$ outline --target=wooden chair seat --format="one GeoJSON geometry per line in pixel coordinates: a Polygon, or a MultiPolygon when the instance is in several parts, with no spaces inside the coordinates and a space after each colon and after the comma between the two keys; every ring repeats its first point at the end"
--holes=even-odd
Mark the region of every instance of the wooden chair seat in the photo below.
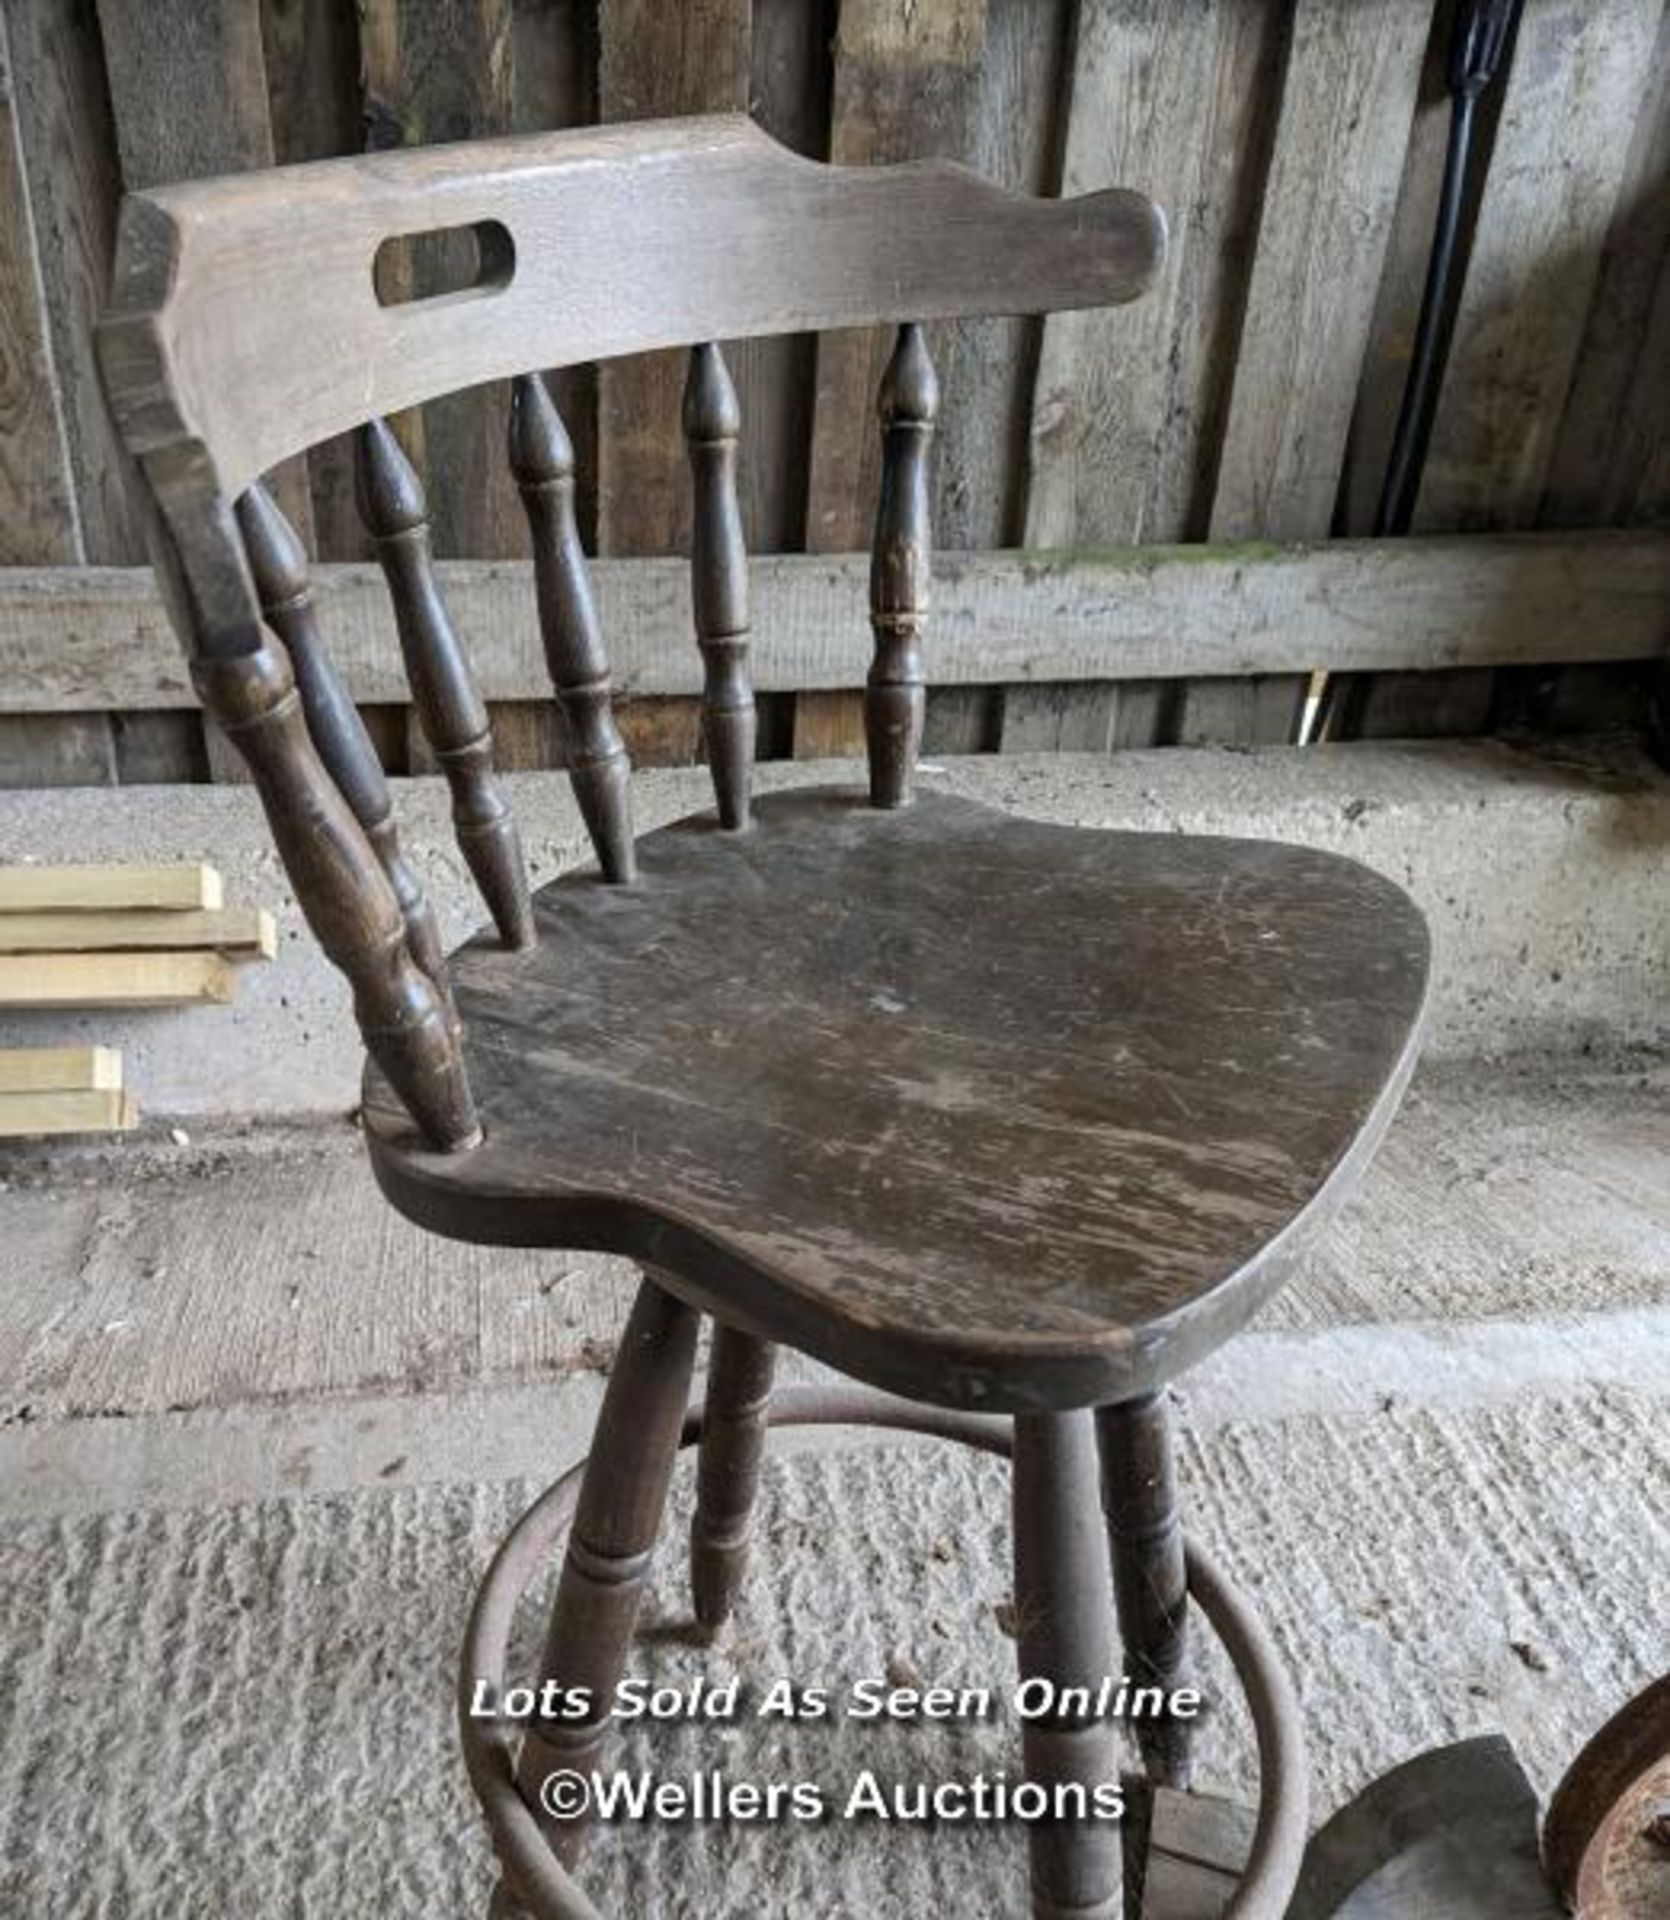
{"type": "Polygon", "coordinates": [[[817,788],[767,797],[744,835],[694,817],[643,838],[636,887],[570,873],[536,895],[537,944],[517,953],[484,936],[453,956],[452,978],[486,1142],[466,1156],[428,1150],[376,1068],[367,1075],[366,1116],[378,1178],[395,1204],[425,1226],[469,1241],[610,1249],[674,1272],[728,1322],[801,1347],[875,1384],[962,1406],[1062,1408],[1121,1399],[1172,1376],[1244,1322],[1277,1287],[1294,1250],[1383,1130],[1408,1074],[1426,988],[1429,940],[1419,912],[1399,888],[1355,862],[1322,852],[1247,840],[1059,828],[939,794],[881,813],[853,793],[817,788]]]}

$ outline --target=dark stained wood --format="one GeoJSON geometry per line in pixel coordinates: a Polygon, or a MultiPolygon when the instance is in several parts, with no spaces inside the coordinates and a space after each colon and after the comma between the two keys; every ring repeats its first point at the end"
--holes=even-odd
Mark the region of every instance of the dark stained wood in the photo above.
{"type": "Polygon", "coordinates": [[[613,881],[630,881],[634,865],[629,760],[613,715],[609,667],[575,516],[575,459],[572,445],[541,375],[519,376],[512,388],[508,457],[526,510],[533,547],[540,625],[550,676],[565,721],[571,782],[605,877],[613,881]]]}
{"type": "Polygon", "coordinates": [[[746,1567],[776,1356],[771,1344],[724,1325],[714,1329],[699,1457],[697,1499],[691,1534],[692,1589],[697,1622],[713,1632],[729,1617],[746,1567]]]}
{"type": "Polygon", "coordinates": [[[1135,299],[1153,279],[1164,252],[1164,218],[1143,195],[1115,189],[1066,202],[1028,199],[941,163],[850,169],[823,167],[789,153],[742,116],[706,116],[370,155],[131,195],[125,207],[113,309],[101,328],[100,357],[119,420],[153,447],[198,439],[221,488],[235,494],[285,454],[363,421],[480,381],[643,349],[892,320],[1035,311],[1135,299]],[[501,221],[515,238],[510,278],[439,301],[380,306],[370,268],[381,242],[433,228],[439,203],[501,221]]]}
{"type": "MultiPolygon", "coordinates": [[[[1047,1680],[1062,1688],[1096,1690],[1114,1670],[1106,1600],[1107,1556],[1097,1511],[1098,1466],[1095,1426],[1089,1412],[1022,1415],[1015,1420],[1012,1481],[1014,1602],[1020,1681],[1047,1680]]],[[[1122,1910],[1120,1836],[1116,1820],[1045,1819],[1027,1824],[1034,1920],[1116,1920],[1122,1910]]],[[[1112,1727],[1103,1719],[1062,1711],[1028,1719],[1022,1729],[1027,1779],[1052,1790],[1077,1788],[1088,1798],[1099,1783],[1111,1787],[1117,1780],[1112,1727]]]]}
{"type": "MultiPolygon", "coordinates": [[[[748,550],[755,555],[799,551],[805,547],[805,527],[817,349],[815,334],[747,339],[726,350],[745,404],[739,478],[743,524],[748,550]]],[[[749,115],[780,143],[814,161],[828,159],[835,0],[752,0],[749,115]]]]}
{"type": "MultiPolygon", "coordinates": [[[[1102,1486],[1119,1623],[1126,1654],[1125,1672],[1136,1684],[1174,1690],[1183,1684],[1187,1602],[1183,1536],[1178,1516],[1169,1416],[1163,1392],[1153,1392],[1097,1411],[1097,1435],[1101,1454],[1102,1486]]],[[[1188,1787],[1191,1721],[1142,1717],[1135,1724],[1150,1780],[1180,1789],[1188,1787]]]]}
{"type": "MultiPolygon", "coordinates": [[[[515,133],[536,133],[597,122],[597,29],[595,0],[514,0],[511,41],[513,128],[515,133]]],[[[548,385],[575,447],[577,467],[576,517],[589,551],[595,548],[596,519],[598,368],[590,363],[547,370],[548,385]]]]}
{"type": "Polygon", "coordinates": [[[304,550],[265,486],[256,484],[238,501],[237,516],[266,623],[283,642],[291,663],[308,730],[321,761],[359,821],[396,895],[412,957],[450,1002],[440,930],[422,884],[401,849],[388,785],[372,741],[328,654],[319,631],[304,550]]]}
{"type": "MultiPolygon", "coordinates": [[[[143,531],[130,490],[132,477],[97,377],[93,329],[107,298],[121,180],[93,0],[12,0],[5,10],[11,84],[33,218],[34,245],[71,468],[82,549],[73,558],[103,565],[144,563],[143,531]]],[[[52,497],[45,464],[30,471],[36,499],[52,497]]],[[[19,557],[14,539],[0,535],[11,560],[19,557]]],[[[13,442],[7,452],[15,461],[21,449],[13,442]]]]}
{"type": "MultiPolygon", "coordinates": [[[[359,0],[365,145],[379,150],[481,139],[511,133],[514,115],[513,0],[359,0]]],[[[527,550],[520,513],[502,459],[502,433],[508,393],[500,381],[433,396],[423,410],[420,467],[431,509],[432,539],[437,554],[493,558],[522,556],[527,550]]],[[[410,293],[417,300],[471,276],[476,266],[474,242],[463,232],[416,241],[406,248],[410,293]]]]}
{"type": "Polygon", "coordinates": [[[9,78],[8,23],[0,18],[0,566],[73,563],[83,557],[75,506],[75,488],[45,307],[33,257],[30,207],[16,104],[9,78]]]}
{"type": "MultiPolygon", "coordinates": [[[[205,10],[196,0],[152,0],[138,8],[123,0],[98,0],[100,39],[118,143],[121,176],[130,200],[140,190],[215,176],[237,187],[246,171],[250,181],[276,178],[259,0],[230,0],[205,10]]],[[[227,484],[228,499],[269,470],[275,496],[309,548],[313,540],[306,461],[280,457],[299,454],[320,434],[296,441],[227,484]]],[[[272,289],[273,312],[294,311],[297,291],[292,264],[288,287],[272,289]]]]}
{"type": "MultiPolygon", "coordinates": [[[[281,166],[357,154],[366,145],[361,86],[361,49],[356,12],[334,0],[263,0],[260,11],[274,157],[281,166]]],[[[369,557],[370,547],[354,503],[354,449],[350,434],[311,447],[307,460],[313,515],[315,553],[324,561],[358,561],[369,557]]]]}
{"type": "Polygon", "coordinates": [[[411,957],[398,901],[361,828],[313,747],[289,665],[282,652],[269,644],[245,655],[199,657],[193,664],[193,679],[205,706],[247,761],[271,828],[310,928],[330,959],[347,975],[354,989],[356,1015],[370,1053],[419,1128],[446,1153],[474,1145],[480,1133],[459,1055],[458,1035],[441,994],[411,957]]]}
{"type": "MultiPolygon", "coordinates": [[[[686,1407],[699,1321],[695,1312],[646,1276],[623,1334],[600,1411],[546,1639],[539,1679],[586,1691],[599,1710],[587,1719],[530,1724],[519,1759],[518,1778],[531,1805],[540,1806],[538,1789],[550,1772],[568,1768],[585,1774],[594,1766],[610,1723],[610,1706],[625,1663],[657,1537],[686,1407]]],[[[555,1821],[544,1818],[551,1844],[565,1865],[573,1864],[585,1837],[585,1820],[555,1821]]]]}
{"type": "Polygon", "coordinates": [[[494,771],[487,711],[435,584],[424,495],[412,468],[387,424],[375,419],[362,428],[357,441],[360,510],[388,583],[408,678],[424,733],[450,785],[457,841],[503,941],[511,948],[527,947],[534,939],[527,879],[515,822],[494,771]]]}
{"type": "Polygon", "coordinates": [[[736,829],[748,823],[756,728],[755,704],[746,669],[749,630],[748,576],[737,490],[737,446],[741,428],[740,407],[718,346],[709,342],[692,349],[682,413],[693,478],[692,601],[695,627],[704,662],[702,725],[721,824],[736,829]]]}
{"type": "Polygon", "coordinates": [[[939,400],[938,385],[920,325],[904,324],[880,388],[879,405],[883,444],[882,473],[873,544],[870,595],[875,654],[868,678],[865,713],[872,804],[883,809],[908,803],[923,726],[925,702],[921,633],[928,605],[931,546],[928,457],[939,400]]]}
{"type": "MultiPolygon", "coordinates": [[[[745,112],[749,105],[751,0],[686,0],[672,7],[659,0],[601,0],[597,8],[599,53],[598,106],[602,121],[641,121],[709,113],[745,112]]],[[[679,443],[679,398],[684,372],[681,356],[672,352],[610,360],[599,368],[599,550],[611,554],[663,554],[683,551],[689,539],[692,504],[683,480],[679,443]]],[[[727,237],[716,227],[712,244],[723,253],[727,237]]]]}
{"type": "Polygon", "coordinates": [[[466,1165],[424,1154],[372,1074],[365,1120],[379,1179],[400,1209],[440,1232],[491,1243],[613,1248],[653,1262],[681,1292],[745,1330],[798,1346],[875,1384],[946,1404],[1025,1409],[1108,1403],[1151,1388],[1221,1341],[1273,1293],[1307,1234],[1345,1193],[1392,1113],[1410,1066],[1426,990],[1427,934],[1417,908],[1390,882],[1338,856],[1273,844],[1049,827],[927,792],[910,808],[879,813],[845,790],[811,790],[762,798],[747,836],[690,820],[639,841],[642,887],[623,890],[569,875],[538,895],[539,947],[517,956],[475,943],[454,960],[454,984],[488,1139],[466,1165]]]}
{"type": "MultiPolygon", "coordinates": [[[[936,6],[901,7],[892,0],[842,0],[834,43],[829,155],[840,166],[875,169],[928,156],[966,164],[974,157],[982,71],[990,49],[989,0],[944,0],[936,6]]],[[[891,328],[866,326],[819,330],[809,466],[806,544],[813,552],[845,552],[862,548],[870,529],[880,470],[878,444],[870,425],[873,401],[894,345],[891,328]]],[[[917,307],[866,317],[875,320],[931,319],[929,309],[917,307]]],[[[898,235],[892,247],[900,264],[910,247],[941,242],[898,235]]]]}

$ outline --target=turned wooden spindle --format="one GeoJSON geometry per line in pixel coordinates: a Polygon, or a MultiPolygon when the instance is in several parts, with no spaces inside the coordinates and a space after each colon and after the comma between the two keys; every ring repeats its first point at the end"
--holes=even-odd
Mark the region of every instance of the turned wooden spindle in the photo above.
{"type": "Polygon", "coordinates": [[[585,1718],[532,1722],[527,1728],[517,1765],[518,1781],[564,1865],[572,1866],[585,1840],[587,1817],[555,1822],[540,1797],[541,1786],[554,1771],[590,1774],[612,1724],[610,1708],[625,1666],[644,1589],[647,1583],[686,1410],[699,1321],[697,1311],[645,1275],[626,1326],[605,1393],[551,1613],[539,1677],[588,1697],[595,1710],[585,1718]]]}
{"type": "MultiPolygon", "coordinates": [[[[1182,1685],[1186,1657],[1188,1598],[1183,1534],[1177,1507],[1175,1468],[1169,1413],[1163,1392],[1152,1392],[1098,1410],[1096,1417],[1102,1467],[1102,1487],[1120,1632],[1125,1645],[1126,1671],[1139,1684],[1172,1692],[1182,1685]]],[[[1138,1719],[1135,1730],[1150,1779],[1184,1790],[1190,1783],[1192,1722],[1167,1716],[1138,1719]]]]}
{"type": "Polygon", "coordinates": [[[767,1430],[776,1351],[769,1342],[735,1328],[716,1324],[714,1328],[699,1454],[697,1498],[691,1533],[692,1586],[697,1622],[714,1633],[730,1615],[746,1567],[767,1430]]]}
{"type": "Polygon", "coordinates": [[[433,980],[413,959],[396,893],[358,821],[322,761],[310,734],[289,662],[281,648],[265,643],[253,651],[197,657],[192,663],[192,679],[204,704],[248,764],[302,912],[327,955],[349,978],[365,1043],[429,1141],[448,1151],[474,1145],[481,1135],[464,1072],[455,1024],[433,980]]]}
{"type": "Polygon", "coordinates": [[[430,548],[426,502],[416,474],[387,423],[376,418],[358,431],[357,488],[359,509],[388,584],[407,673],[421,727],[450,786],[455,832],[462,852],[503,941],[512,948],[528,948],[536,935],[517,827],[494,770],[488,713],[437,588],[430,548]]]}
{"type": "Polygon", "coordinates": [[[635,859],[630,794],[630,761],[613,716],[609,668],[575,514],[575,462],[572,444],[542,376],[528,373],[513,382],[508,455],[528,519],[533,547],[539,617],[548,668],[566,730],[571,783],[606,880],[628,883],[635,875],[635,859]]]}
{"type": "Polygon", "coordinates": [[[692,590],[695,628],[705,667],[702,724],[720,821],[728,829],[748,824],[756,728],[755,703],[746,668],[749,631],[747,562],[737,495],[737,448],[742,422],[736,394],[718,346],[708,343],[692,348],[683,404],[683,424],[693,473],[692,590]]]}
{"type": "Polygon", "coordinates": [[[866,692],[865,714],[872,804],[883,809],[908,804],[923,724],[925,701],[920,640],[929,602],[931,532],[928,475],[929,450],[939,401],[938,383],[919,324],[902,325],[879,391],[879,408],[883,437],[883,467],[872,554],[870,616],[876,644],[866,692]]]}
{"type": "Polygon", "coordinates": [[[237,518],[266,624],[277,634],[288,652],[308,729],[320,758],[359,822],[396,894],[412,955],[451,1006],[440,929],[423,887],[401,848],[388,785],[371,739],[320,637],[303,544],[263,483],[257,482],[237,501],[237,518]]]}
{"type": "MultiPolygon", "coordinates": [[[[1114,1672],[1107,1595],[1108,1557],[1097,1514],[1098,1455],[1095,1427],[1089,1411],[1016,1416],[1011,1484],[1017,1653],[1021,1682],[1048,1680],[1060,1693],[1062,1708],[1027,1719],[1022,1733],[1026,1778],[1047,1788],[1081,1788],[1086,1798],[1116,1777],[1113,1733],[1108,1721],[1079,1710],[1073,1696],[1081,1689],[1089,1695],[1114,1672]]],[[[1028,1825],[1033,1920],[1113,1920],[1121,1911],[1119,1829],[1105,1821],[1050,1817],[1028,1825]]]]}

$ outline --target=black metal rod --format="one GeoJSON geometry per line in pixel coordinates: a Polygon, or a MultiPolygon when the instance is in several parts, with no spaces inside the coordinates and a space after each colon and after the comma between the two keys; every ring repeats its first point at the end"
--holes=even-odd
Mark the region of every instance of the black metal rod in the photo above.
{"type": "MultiPolygon", "coordinates": [[[[1498,74],[1523,0],[1459,0],[1446,61],[1451,110],[1444,170],[1413,350],[1373,527],[1375,536],[1405,536],[1410,530],[1428,454],[1464,276],[1460,238],[1474,170],[1478,104],[1498,74]]],[[[1313,739],[1351,738],[1360,732],[1371,679],[1362,674],[1330,674],[1310,733],[1313,739]]]]}
{"type": "Polygon", "coordinates": [[[1373,528],[1375,536],[1400,536],[1408,533],[1429,447],[1460,286],[1455,270],[1462,209],[1466,198],[1478,96],[1466,91],[1454,96],[1438,213],[1410,368],[1406,379],[1394,439],[1373,528]]]}

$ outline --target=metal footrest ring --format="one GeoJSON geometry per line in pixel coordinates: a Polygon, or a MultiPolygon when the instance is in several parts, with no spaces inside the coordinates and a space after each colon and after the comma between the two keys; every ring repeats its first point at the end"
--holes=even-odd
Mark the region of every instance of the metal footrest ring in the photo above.
{"type": "MultiPolygon", "coordinates": [[[[483,1685],[492,1698],[502,1698],[512,1623],[522,1596],[553,1560],[556,1545],[573,1519],[585,1460],[570,1469],[530,1506],[500,1545],[477,1592],[462,1650],[458,1696],[460,1734],[468,1773],[513,1898],[534,1920],[601,1920],[600,1912],[557,1860],[516,1782],[516,1737],[509,1723],[478,1718],[470,1710],[483,1685]]],[[[1186,1548],[1188,1589],[1235,1667],[1254,1723],[1260,1774],[1259,1810],[1251,1854],[1223,1920],[1282,1920],[1296,1881],[1306,1839],[1308,1803],[1305,1751],[1297,1704],[1264,1626],[1210,1556],[1191,1539],[1186,1548]]],[[[939,1437],[1005,1457],[1011,1452],[1009,1421],[933,1407],[855,1387],[782,1388],[772,1398],[770,1426],[835,1425],[869,1426],[939,1437]]],[[[694,1408],[686,1416],[679,1444],[687,1448],[701,1438],[702,1414],[694,1408]]],[[[494,1914],[513,1912],[500,1896],[494,1914]]]]}

